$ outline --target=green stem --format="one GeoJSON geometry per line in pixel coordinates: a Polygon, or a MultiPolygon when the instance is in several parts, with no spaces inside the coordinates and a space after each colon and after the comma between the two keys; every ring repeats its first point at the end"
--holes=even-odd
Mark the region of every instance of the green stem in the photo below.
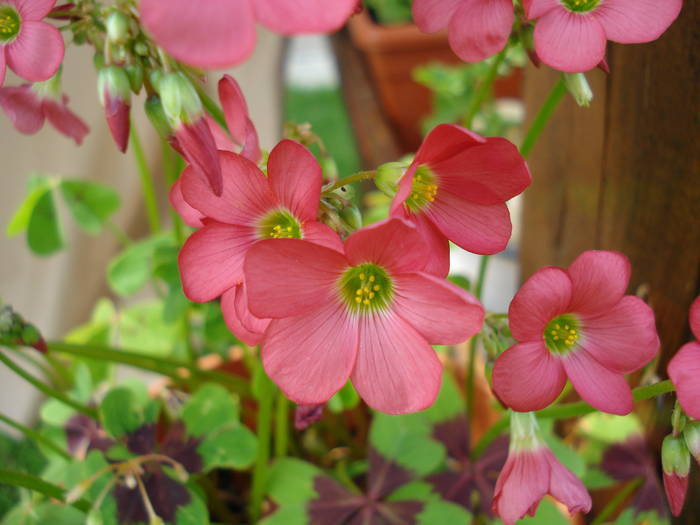
{"type": "Polygon", "coordinates": [[[275,388],[273,383],[267,376],[263,370],[261,370],[262,378],[259,391],[257,426],[258,452],[253,474],[252,493],[251,498],[250,515],[252,522],[256,523],[261,515],[261,509],[264,497],[267,482],[268,466],[270,455],[270,447],[274,393],[275,388]]]}
{"type": "Polygon", "coordinates": [[[483,103],[492,91],[493,84],[499,69],[505,58],[507,53],[507,46],[493,58],[489,69],[479,86],[470,99],[463,121],[463,125],[468,129],[472,128],[473,120],[483,103]]]}
{"type": "MultiPolygon", "coordinates": [[[[29,475],[24,473],[0,469],[0,484],[4,484],[16,486],[28,489],[42,494],[50,498],[65,502],[65,497],[66,491],[62,488],[37,477],[29,475]]],[[[92,504],[82,499],[70,504],[83,512],[89,512],[92,504]]]]}
{"type": "MultiPolygon", "coordinates": [[[[183,165],[181,157],[174,152],[167,141],[161,140],[161,147],[163,167],[165,173],[166,179],[170,185],[174,184],[178,178],[183,165]]],[[[183,221],[179,214],[170,205],[169,208],[171,219],[173,224],[175,240],[180,247],[184,243],[185,239],[185,226],[183,221]]]]}
{"type": "Polygon", "coordinates": [[[17,422],[2,414],[0,414],[0,421],[17,430],[27,437],[36,441],[42,444],[46,447],[59,455],[66,460],[70,460],[71,456],[59,446],[50,439],[36,431],[17,422]]]}
{"type": "Polygon", "coordinates": [[[288,447],[289,427],[289,401],[282,391],[279,391],[277,401],[275,421],[275,456],[279,458],[287,456],[288,447]]]}
{"type": "Polygon", "coordinates": [[[344,178],[339,179],[330,186],[324,189],[322,193],[330,193],[346,185],[365,180],[373,179],[376,175],[376,171],[361,171],[354,174],[344,178]]]}
{"type": "Polygon", "coordinates": [[[154,180],[146,159],[138,134],[133,123],[130,129],[130,140],[141,182],[149,224],[152,233],[156,234],[161,231],[160,219],[157,200],[155,192],[154,180]]]}
{"type": "Polygon", "coordinates": [[[623,502],[642,485],[644,481],[644,477],[638,477],[628,483],[619,491],[616,494],[596,517],[591,523],[591,525],[597,525],[606,522],[614,513],[623,502]]]}
{"type": "Polygon", "coordinates": [[[520,148],[520,152],[526,159],[528,157],[554,111],[565,94],[567,90],[562,76],[554,86],[532,123],[526,135],[520,148]]]}
{"type": "Polygon", "coordinates": [[[36,388],[47,396],[54,398],[82,413],[92,418],[97,419],[97,412],[93,409],[76,402],[69,398],[64,394],[47,385],[30,374],[7,357],[4,353],[0,352],[0,361],[5,364],[8,368],[31,384],[36,388]]]}
{"type": "Polygon", "coordinates": [[[105,225],[106,229],[110,231],[123,247],[125,248],[131,245],[132,241],[122,228],[118,225],[109,219],[105,221],[105,225]]]}
{"type": "Polygon", "coordinates": [[[506,412],[501,419],[491,426],[481,438],[475,447],[471,450],[471,456],[474,461],[481,457],[481,456],[489,445],[499,436],[507,430],[509,424],[510,418],[509,412],[506,412]]]}
{"type": "MultiPolygon", "coordinates": [[[[473,412],[475,388],[475,364],[478,345],[478,339],[475,335],[470,341],[469,350],[469,361],[466,380],[466,389],[467,401],[466,405],[467,413],[467,417],[470,418],[473,412]]],[[[476,283],[474,289],[475,295],[477,299],[481,300],[487,270],[490,259],[490,255],[482,255],[480,260],[476,283]]]]}
{"type": "Polygon", "coordinates": [[[224,130],[228,130],[228,128],[223,111],[219,106],[208,94],[199,80],[190,76],[190,78],[196,90],[205,109],[210,115],[224,130]]]}

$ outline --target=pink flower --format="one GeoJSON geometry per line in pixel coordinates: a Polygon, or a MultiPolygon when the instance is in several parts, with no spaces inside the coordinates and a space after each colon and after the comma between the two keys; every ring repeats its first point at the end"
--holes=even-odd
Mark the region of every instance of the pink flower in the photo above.
{"type": "Polygon", "coordinates": [[[60,32],[54,27],[42,20],[53,8],[56,0],[0,0],[0,87],[4,82],[6,66],[23,78],[32,82],[46,81],[56,73],[63,59],[64,53],[64,43],[60,32]]]}
{"type": "Polygon", "coordinates": [[[479,62],[499,52],[506,46],[514,21],[513,0],[415,0],[413,4],[413,17],[420,30],[427,33],[434,33],[447,28],[450,46],[461,59],[467,62],[479,62]]]}
{"type": "Polygon", "coordinates": [[[537,19],[534,35],[535,49],[539,58],[545,63],[558,70],[565,72],[584,72],[594,68],[604,60],[607,40],[625,44],[649,42],[658,39],[677,17],[682,7],[682,0],[525,0],[525,11],[529,20],[537,19]]]}
{"type": "MultiPolygon", "coordinates": [[[[683,346],[676,354],[668,365],[668,374],[676,388],[677,398],[684,411],[693,418],[700,420],[700,374],[700,342],[694,341],[683,346]]],[[[691,329],[696,338],[700,340],[700,297],[698,297],[691,306],[690,313],[690,323],[691,329]]]]}
{"type": "Polygon", "coordinates": [[[442,367],[430,344],[456,344],[479,332],[485,314],[477,300],[457,286],[423,271],[428,261],[428,251],[414,226],[401,218],[393,218],[357,231],[346,239],[343,253],[299,240],[262,241],[249,250],[244,266],[250,311],[255,315],[273,319],[266,332],[261,349],[264,369],[289,398],[300,404],[323,404],[351,378],[358,392],[371,407],[390,414],[408,413],[424,409],[433,403],[440,387],[442,367]]]}
{"type": "Polygon", "coordinates": [[[449,240],[466,250],[481,254],[493,254],[505,249],[511,234],[512,227],[506,201],[521,193],[532,181],[526,163],[513,144],[502,138],[484,138],[457,125],[443,124],[433,129],[422,144],[413,162],[399,182],[398,192],[392,204],[391,215],[410,218],[416,225],[429,249],[430,261],[427,271],[440,276],[446,275],[449,269],[449,240]]]}
{"type": "Polygon", "coordinates": [[[512,525],[527,514],[534,516],[541,499],[548,494],[565,505],[571,514],[578,512],[588,513],[593,505],[590,496],[581,482],[573,473],[561,464],[536,434],[537,424],[532,414],[511,413],[511,439],[509,455],[505,465],[497,480],[492,507],[493,512],[501,518],[506,525],[512,525]]]}
{"type": "Polygon", "coordinates": [[[244,60],[251,54],[255,46],[257,21],[273,31],[287,35],[306,33],[318,33],[331,32],[339,29],[355,9],[358,0],[245,0],[209,0],[205,2],[193,0],[140,0],[141,19],[144,26],[158,44],[176,59],[192,66],[208,69],[228,67],[244,60]]]}
{"type": "Polygon", "coordinates": [[[258,344],[269,320],[254,316],[248,311],[243,268],[243,262],[248,249],[261,239],[278,238],[302,238],[336,249],[343,248],[339,236],[328,227],[316,221],[321,191],[321,169],[314,157],[302,146],[290,140],[283,140],[270,153],[267,178],[252,161],[231,152],[218,152],[223,178],[223,193],[218,197],[202,175],[192,167],[187,168],[181,177],[183,198],[190,207],[201,214],[202,227],[187,240],[180,253],[179,260],[184,292],[193,301],[206,302],[222,296],[222,310],[229,328],[247,344],[258,344]]]}
{"type": "Polygon", "coordinates": [[[12,121],[18,131],[25,134],[33,134],[39,131],[47,120],[60,132],[66,136],[73,139],[78,145],[82,144],[84,137],[89,131],[88,126],[74,113],[68,107],[68,97],[59,93],[54,92],[53,88],[47,85],[53,81],[49,81],[45,84],[28,84],[18,87],[0,87],[0,106],[12,121]]]}
{"type": "Polygon", "coordinates": [[[629,260],[621,253],[606,251],[585,251],[566,270],[556,267],[545,267],[528,279],[516,294],[509,307],[509,324],[513,337],[519,342],[497,358],[493,372],[493,387],[500,399],[515,411],[534,411],[546,407],[560,394],[568,378],[583,399],[597,409],[614,414],[628,414],[633,408],[631,390],[623,375],[638,370],[653,358],[660,346],[653,312],[640,298],[624,295],[631,277],[629,260]]]}

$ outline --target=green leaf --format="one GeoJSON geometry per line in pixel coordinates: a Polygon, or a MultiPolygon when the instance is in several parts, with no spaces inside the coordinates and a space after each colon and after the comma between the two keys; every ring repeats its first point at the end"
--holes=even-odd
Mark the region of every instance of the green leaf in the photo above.
{"type": "Polygon", "coordinates": [[[441,423],[453,419],[464,412],[465,408],[465,404],[460,392],[452,376],[448,374],[443,374],[443,379],[441,389],[435,403],[428,409],[422,413],[434,424],[441,423]]]}
{"type": "Polygon", "coordinates": [[[175,525],[207,525],[210,523],[209,519],[209,515],[206,504],[202,500],[192,489],[188,487],[191,498],[191,501],[185,506],[179,507],[176,513],[175,520],[175,525]]]}
{"type": "Polygon", "coordinates": [[[100,233],[106,220],[120,207],[120,197],[113,189],[96,183],[83,180],[61,180],[60,185],[60,191],[70,212],[80,227],[89,233],[94,234],[100,233]]]}
{"type": "Polygon", "coordinates": [[[339,413],[346,410],[350,410],[357,406],[360,398],[353,386],[351,382],[348,381],[343,388],[340,389],[328,402],[328,407],[331,412],[335,413],[339,413]]]}
{"type": "Polygon", "coordinates": [[[449,524],[470,525],[472,522],[472,516],[467,510],[460,506],[452,503],[440,500],[434,500],[427,503],[424,509],[417,517],[417,525],[444,525],[449,524]]]}
{"type": "Polygon", "coordinates": [[[424,481],[414,481],[403,485],[397,489],[386,498],[387,501],[401,501],[410,500],[429,501],[435,499],[440,499],[440,495],[434,492],[432,485],[424,481]]]}
{"type": "Polygon", "coordinates": [[[167,237],[160,236],[136,243],[130,246],[110,262],[107,272],[108,283],[114,292],[125,297],[132,295],[142,288],[151,276],[153,264],[153,256],[156,249],[170,241],[167,237]]]}
{"type": "Polygon", "coordinates": [[[211,432],[220,427],[229,425],[233,423],[238,424],[239,414],[238,405],[227,390],[220,385],[208,384],[200,388],[187,402],[183,408],[182,416],[189,434],[193,436],[200,436],[211,432]]]}
{"type": "Polygon", "coordinates": [[[231,428],[227,428],[208,434],[197,450],[204,460],[204,470],[208,471],[214,468],[230,467],[237,470],[248,468],[255,460],[257,452],[257,440],[254,434],[245,426],[239,424],[231,428]]]}
{"type": "Polygon", "coordinates": [[[6,229],[6,233],[8,237],[13,237],[25,231],[28,227],[31,216],[39,200],[50,188],[50,183],[49,179],[43,179],[43,183],[35,183],[33,188],[28,188],[28,193],[24,200],[13,216],[6,229]]]}
{"type": "Polygon", "coordinates": [[[60,250],[64,247],[64,241],[51,189],[48,187],[38,199],[30,215],[27,227],[27,242],[30,248],[35,254],[43,256],[50,255],[60,250]]]}
{"type": "Polygon", "coordinates": [[[315,477],[322,474],[321,470],[314,465],[295,458],[287,457],[276,461],[270,471],[267,484],[267,493],[275,502],[282,506],[291,505],[304,505],[318,495],[313,486],[315,477]]]}
{"type": "Polygon", "coordinates": [[[607,475],[607,474],[598,468],[588,467],[585,473],[580,479],[589,490],[596,490],[610,487],[616,484],[618,482],[607,475]]]}
{"type": "Polygon", "coordinates": [[[570,520],[560,512],[549,497],[545,497],[540,503],[535,516],[531,517],[527,515],[518,522],[519,525],[570,525],[570,520]]]}
{"type": "Polygon", "coordinates": [[[259,522],[259,525],[308,525],[309,521],[308,515],[305,506],[301,505],[296,506],[280,507],[272,514],[259,522]]]}
{"type": "Polygon", "coordinates": [[[61,427],[76,413],[75,409],[55,399],[49,399],[41,406],[40,415],[42,421],[52,426],[61,427]]]}
{"type": "Polygon", "coordinates": [[[118,319],[117,327],[122,347],[138,349],[143,354],[163,357],[170,355],[176,340],[178,327],[174,325],[166,323],[164,317],[164,304],[158,300],[150,300],[135,305],[122,311],[118,319]]]}
{"type": "Polygon", "coordinates": [[[143,407],[139,405],[133,392],[129,388],[119,387],[109,391],[102,401],[99,408],[99,412],[102,425],[108,434],[116,438],[136,430],[143,424],[144,418],[143,407]]]}

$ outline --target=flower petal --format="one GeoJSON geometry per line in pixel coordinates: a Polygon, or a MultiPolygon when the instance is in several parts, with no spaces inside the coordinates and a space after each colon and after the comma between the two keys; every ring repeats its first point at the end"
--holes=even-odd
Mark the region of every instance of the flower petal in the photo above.
{"type": "Polygon", "coordinates": [[[244,283],[231,288],[222,295],[221,304],[221,309],[227,326],[234,335],[249,346],[255,346],[261,343],[265,332],[271,321],[270,319],[261,319],[252,315],[248,309],[247,302],[247,295],[244,283]]]}
{"type": "Polygon", "coordinates": [[[63,39],[58,29],[43,21],[26,21],[22,22],[21,30],[14,41],[9,44],[5,45],[7,65],[18,75],[30,81],[35,82],[47,80],[56,73],[64,57],[64,44],[63,39]]]}
{"type": "Polygon", "coordinates": [[[421,31],[427,33],[434,33],[446,28],[450,20],[463,0],[414,0],[412,10],[413,19],[421,31]]]}
{"type": "Polygon", "coordinates": [[[578,512],[588,513],[591,509],[592,503],[591,497],[583,484],[570,470],[560,463],[550,450],[546,449],[544,451],[550,467],[550,474],[549,493],[558,501],[567,506],[569,514],[574,514],[578,512]]]}
{"type": "Polygon", "coordinates": [[[64,104],[46,98],[43,103],[44,114],[51,124],[60,132],[66,136],[73,139],[77,145],[81,145],[85,137],[91,129],[83,121],[64,104]]]}
{"type": "Polygon", "coordinates": [[[440,188],[467,201],[485,205],[502,203],[520,194],[531,184],[532,180],[527,164],[514,145],[508,140],[501,138],[489,138],[485,144],[479,144],[465,149],[459,153],[440,162],[430,164],[431,169],[438,175],[440,188]]]}
{"type": "Polygon", "coordinates": [[[218,83],[218,91],[227,126],[230,134],[238,144],[244,144],[246,135],[246,121],[249,116],[249,112],[246,100],[238,83],[234,78],[225,73],[218,83]]]}
{"type": "Polygon", "coordinates": [[[514,12],[512,0],[493,0],[486,2],[479,0],[463,0],[450,21],[448,27],[450,48],[463,60],[467,62],[479,62],[497,53],[503,49],[508,41],[514,21],[514,12]]]}
{"type": "Polygon", "coordinates": [[[187,162],[194,167],[207,178],[215,194],[220,197],[222,190],[222,179],[221,166],[219,162],[216,142],[206,119],[202,117],[193,123],[184,123],[175,129],[175,135],[179,146],[187,162]]]}
{"type": "Polygon", "coordinates": [[[515,344],[496,359],[493,371],[493,387],[496,394],[501,401],[513,410],[524,412],[543,409],[554,401],[561,392],[566,382],[566,375],[560,361],[547,350],[542,341],[515,344]]]}
{"type": "Polygon", "coordinates": [[[508,316],[510,329],[514,338],[519,341],[542,340],[544,330],[548,322],[557,316],[567,312],[570,301],[572,290],[571,280],[565,271],[557,267],[544,267],[531,276],[519,289],[509,306],[508,316]]]}
{"type": "Polygon", "coordinates": [[[620,301],[625,293],[630,279],[631,267],[629,260],[621,252],[589,250],[584,252],[575,259],[567,270],[572,282],[571,311],[589,315],[606,312],[620,301]]]}
{"type": "Polygon", "coordinates": [[[434,224],[438,230],[450,240],[465,250],[479,254],[492,254],[497,253],[505,249],[511,236],[512,228],[508,207],[504,204],[484,205],[469,202],[446,191],[438,191],[435,201],[423,212],[434,224]]]}
{"type": "Polygon", "coordinates": [[[660,343],[656,328],[654,312],[645,302],[635,296],[625,296],[610,310],[596,317],[582,317],[582,324],[581,331],[585,337],[580,345],[601,364],[607,368],[619,373],[630,373],[641,368],[653,359],[659,349],[660,343]]]}
{"type": "MultiPolygon", "coordinates": [[[[11,120],[14,126],[20,133],[29,134],[33,134],[39,131],[42,127],[45,121],[45,117],[41,107],[41,100],[33,90],[27,86],[17,87],[8,87],[0,87],[0,106],[11,120]]],[[[2,55],[2,49],[0,49],[0,55],[2,55]]]]}
{"type": "Polygon", "coordinates": [[[352,373],[352,382],[358,392],[368,405],[374,409],[389,414],[402,414],[415,412],[425,409],[435,401],[441,385],[442,366],[435,352],[422,336],[391,310],[381,314],[361,316],[360,321],[360,341],[356,365],[352,373]]]}
{"type": "Polygon", "coordinates": [[[344,255],[344,246],[338,234],[327,225],[315,221],[304,224],[303,229],[303,238],[308,241],[329,248],[338,252],[344,255]]]}
{"type": "Polygon", "coordinates": [[[269,210],[277,205],[277,201],[270,190],[267,180],[255,164],[243,157],[232,153],[219,151],[218,155],[222,170],[223,182],[223,192],[219,197],[213,192],[208,182],[193,169],[189,168],[184,171],[182,177],[182,189],[184,200],[207,217],[226,223],[244,225],[253,225],[269,210]]]}
{"type": "Polygon", "coordinates": [[[537,506],[540,501],[548,492],[550,475],[550,469],[540,450],[533,451],[511,452],[497,480],[492,507],[493,512],[502,519],[505,525],[512,525],[526,514],[532,508],[537,506]]]}
{"type": "Polygon", "coordinates": [[[668,373],[671,380],[676,387],[676,391],[679,402],[686,413],[695,419],[700,419],[700,375],[700,343],[696,342],[692,342],[685,345],[677,352],[668,365],[668,373]]]}
{"type": "Polygon", "coordinates": [[[681,476],[675,473],[668,474],[664,472],[663,475],[663,482],[665,491],[671,512],[674,516],[678,517],[682,513],[688,490],[689,480],[689,476],[681,476]]]}
{"type": "Polygon", "coordinates": [[[692,303],[689,315],[689,321],[691,329],[696,338],[700,340],[700,296],[692,303]]]}
{"type": "Polygon", "coordinates": [[[14,4],[21,16],[22,20],[37,21],[42,19],[51,11],[57,0],[12,0],[10,3],[14,4]]]}
{"type": "Polygon", "coordinates": [[[200,228],[204,225],[201,219],[204,219],[204,215],[196,209],[189,205],[184,199],[182,192],[182,177],[173,183],[169,192],[169,201],[178,214],[187,225],[194,228],[200,228]]]}
{"type": "Polygon", "coordinates": [[[296,317],[273,320],[269,326],[261,348],[262,362],[267,373],[289,398],[299,404],[323,404],[347,382],[356,359],[358,344],[357,319],[348,315],[344,306],[334,301],[317,301],[316,307],[296,317]]]}
{"type": "Polygon", "coordinates": [[[594,68],[605,58],[606,38],[603,28],[595,17],[588,14],[573,13],[561,7],[548,12],[536,23],[534,35],[535,47],[538,56],[544,63],[562,72],[585,72],[594,68]]]}
{"type": "Polygon", "coordinates": [[[682,7],[682,0],[666,0],[662,2],[655,0],[607,0],[599,5],[592,13],[601,24],[609,40],[625,44],[650,42],[660,37],[679,15],[682,7]]]}
{"type": "Polygon", "coordinates": [[[450,250],[449,241],[424,214],[414,215],[413,219],[425,244],[428,255],[428,262],[424,270],[426,272],[441,277],[447,277],[450,267],[450,250]]]}
{"type": "Polygon", "coordinates": [[[551,10],[557,8],[561,8],[561,3],[557,0],[524,0],[524,7],[527,18],[530,20],[538,18],[542,16],[551,10]]]}
{"type": "Polygon", "coordinates": [[[268,162],[268,176],[271,188],[282,204],[290,210],[295,216],[304,221],[315,221],[318,213],[322,181],[322,173],[321,168],[313,155],[302,145],[291,140],[283,140],[271,151],[268,162]]]}
{"type": "Polygon", "coordinates": [[[249,306],[253,315],[263,318],[282,318],[296,316],[317,308],[320,303],[336,300],[336,283],[348,263],[344,256],[333,250],[304,240],[292,239],[271,239],[260,241],[249,250],[244,267],[249,306]]]}
{"type": "Polygon", "coordinates": [[[189,0],[140,0],[140,14],[144,26],[158,44],[176,59],[187,64],[206,69],[222,68],[236,64],[246,59],[254,50],[256,34],[254,14],[250,1],[210,0],[203,2],[193,2],[189,0]]]}
{"type": "Polygon", "coordinates": [[[604,412],[619,415],[629,414],[633,408],[633,401],[630,387],[622,374],[607,369],[597,361],[581,347],[563,356],[562,360],[565,370],[575,389],[584,400],[595,408],[604,412]]]}
{"type": "Polygon", "coordinates": [[[312,33],[329,33],[338,30],[354,12],[357,5],[357,0],[334,0],[330,2],[326,0],[296,0],[292,2],[285,0],[255,0],[253,3],[258,21],[272,31],[285,35],[290,35],[312,33]]]}
{"type": "Polygon", "coordinates": [[[483,324],[484,310],[478,300],[469,293],[450,282],[425,273],[411,273],[395,276],[395,286],[394,312],[415,329],[431,344],[449,345],[462,343],[480,331],[483,324]]]}
{"type": "Polygon", "coordinates": [[[219,223],[212,220],[188,238],[179,254],[179,264],[185,295],[194,302],[206,302],[214,299],[243,280],[243,262],[247,250],[256,240],[251,228],[219,223]]]}
{"type": "Polygon", "coordinates": [[[395,273],[422,271],[425,267],[428,260],[428,255],[423,244],[422,238],[415,226],[404,219],[393,217],[363,228],[349,236],[345,242],[345,248],[348,259],[353,266],[369,262],[382,266],[395,273]]]}
{"type": "Polygon", "coordinates": [[[211,116],[205,114],[205,118],[215,143],[217,151],[226,151],[234,153],[238,151],[237,145],[233,142],[227,133],[211,116]]]}

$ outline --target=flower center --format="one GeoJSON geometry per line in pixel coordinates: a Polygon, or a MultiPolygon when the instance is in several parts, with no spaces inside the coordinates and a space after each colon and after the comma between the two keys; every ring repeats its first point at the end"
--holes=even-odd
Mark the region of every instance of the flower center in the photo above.
{"type": "Polygon", "coordinates": [[[593,10],[600,2],[600,0],[561,0],[564,6],[569,10],[575,12],[587,12],[593,10]]]}
{"type": "Polygon", "coordinates": [[[388,308],[393,296],[393,282],[386,269],[371,263],[367,263],[348,268],[343,274],[339,282],[342,296],[351,312],[370,313],[388,308]]]}
{"type": "Polygon", "coordinates": [[[262,218],[258,225],[260,237],[264,239],[273,239],[288,238],[301,239],[303,236],[300,222],[287,210],[277,210],[262,218]]]}
{"type": "Polygon", "coordinates": [[[413,179],[412,189],[411,193],[407,199],[405,204],[410,211],[416,213],[425,209],[428,205],[434,201],[438,191],[437,178],[427,165],[421,165],[417,169],[413,179]]]}
{"type": "Polygon", "coordinates": [[[580,337],[580,322],[573,314],[564,314],[553,319],[549,322],[544,331],[543,335],[546,346],[552,352],[556,354],[565,354],[574,349],[580,337]]]}
{"type": "Polygon", "coordinates": [[[6,5],[0,5],[0,43],[4,43],[8,42],[16,37],[20,31],[21,21],[19,14],[15,9],[10,6],[5,4],[6,5]]]}

